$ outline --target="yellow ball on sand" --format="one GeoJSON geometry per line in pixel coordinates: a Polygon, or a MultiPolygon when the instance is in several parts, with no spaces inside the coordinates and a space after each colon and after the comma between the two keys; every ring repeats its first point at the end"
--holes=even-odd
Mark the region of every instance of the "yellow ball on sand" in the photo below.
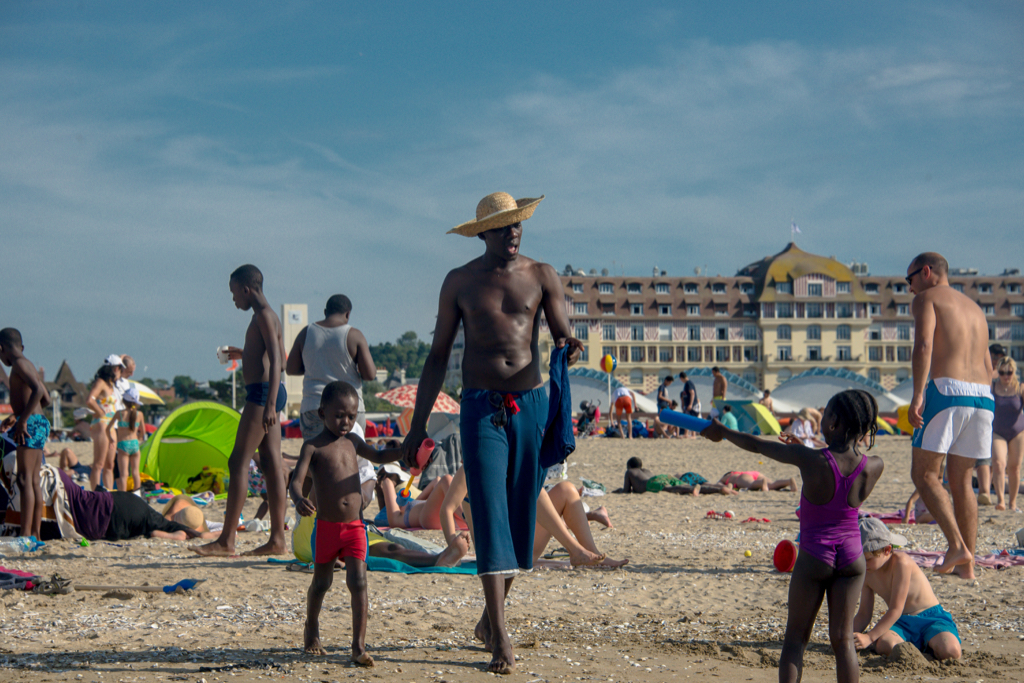
{"type": "Polygon", "coordinates": [[[744,554],[745,557],[752,557],[752,553],[750,550],[746,550],[744,554]]]}

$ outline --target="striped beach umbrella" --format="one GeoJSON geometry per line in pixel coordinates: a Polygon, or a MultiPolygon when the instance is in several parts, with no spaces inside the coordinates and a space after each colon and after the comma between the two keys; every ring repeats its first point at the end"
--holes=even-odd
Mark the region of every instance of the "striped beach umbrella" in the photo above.
{"type": "MultiPolygon", "coordinates": [[[[401,408],[414,408],[415,406],[418,386],[409,384],[394,388],[388,391],[377,393],[376,397],[401,408]]],[[[440,392],[430,412],[454,414],[460,414],[460,404],[445,393],[440,392]]]]}

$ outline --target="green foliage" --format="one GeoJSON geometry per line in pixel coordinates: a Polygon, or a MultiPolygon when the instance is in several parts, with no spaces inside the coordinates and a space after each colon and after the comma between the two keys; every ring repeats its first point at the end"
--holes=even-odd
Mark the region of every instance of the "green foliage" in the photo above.
{"type": "MultiPolygon", "coordinates": [[[[230,379],[225,380],[210,380],[209,385],[216,393],[217,400],[227,406],[231,406],[232,383],[230,379]]],[[[241,397],[244,402],[244,397],[237,393],[235,397],[241,397]]]]}
{"type": "Polygon", "coordinates": [[[196,383],[190,376],[179,376],[181,375],[173,377],[172,384],[176,392],[179,397],[187,397],[195,389],[196,383]]]}
{"type": "MultiPolygon", "coordinates": [[[[422,370],[430,348],[428,344],[418,339],[415,331],[407,331],[393,344],[389,342],[382,344],[370,346],[371,355],[377,367],[385,367],[390,374],[401,368],[405,368],[407,377],[421,377],[422,370]]],[[[364,402],[367,396],[364,388],[364,402]]]]}
{"type": "Polygon", "coordinates": [[[375,394],[383,391],[383,387],[379,382],[373,381],[364,381],[362,387],[365,410],[367,412],[401,412],[401,409],[381,399],[377,398],[375,394]]]}

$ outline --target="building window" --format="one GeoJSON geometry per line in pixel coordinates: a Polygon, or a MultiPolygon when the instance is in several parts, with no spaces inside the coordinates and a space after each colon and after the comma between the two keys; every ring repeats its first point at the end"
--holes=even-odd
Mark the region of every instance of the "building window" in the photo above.
{"type": "Polygon", "coordinates": [[[715,316],[728,316],[728,308],[727,304],[714,304],[714,312],[715,316]]]}
{"type": "Polygon", "coordinates": [[[643,314],[643,305],[638,303],[630,304],[631,315],[638,316],[643,314]]]}
{"type": "Polygon", "coordinates": [[[716,339],[720,341],[729,341],[729,329],[727,326],[719,325],[716,329],[716,339]]]}
{"type": "Polygon", "coordinates": [[[630,361],[635,363],[640,362],[644,362],[646,355],[644,346],[634,346],[630,348],[630,361]]]}
{"type": "Polygon", "coordinates": [[[614,294],[614,287],[612,283],[600,283],[599,286],[599,294],[614,294]]]}
{"type": "Polygon", "coordinates": [[[759,346],[745,346],[743,349],[743,355],[744,361],[749,362],[757,362],[759,359],[759,346]]]}
{"type": "Polygon", "coordinates": [[[864,283],[864,289],[865,293],[872,295],[877,295],[879,292],[879,287],[877,283],[864,283]]]}
{"type": "Polygon", "coordinates": [[[659,304],[658,309],[659,307],[659,315],[664,316],[671,316],[671,304],[659,304]]]}
{"type": "Polygon", "coordinates": [[[581,324],[576,324],[574,327],[574,335],[576,339],[583,340],[587,340],[589,331],[589,325],[585,323],[581,324]]]}
{"type": "Polygon", "coordinates": [[[902,316],[906,316],[910,314],[910,308],[909,304],[897,304],[896,308],[897,310],[897,315],[902,316]]]}
{"type": "Polygon", "coordinates": [[[791,333],[791,327],[788,325],[780,325],[777,329],[777,339],[782,340],[789,340],[792,338],[791,333]]]}
{"type": "Polygon", "coordinates": [[[715,358],[716,362],[730,362],[730,347],[726,346],[720,346],[716,348],[716,353],[715,358]]]}
{"type": "Polygon", "coordinates": [[[682,346],[676,346],[676,362],[681,363],[685,362],[686,356],[686,347],[682,346]]]}
{"type": "Polygon", "coordinates": [[[643,385],[643,371],[639,369],[635,369],[630,372],[629,380],[632,385],[643,385]]]}
{"type": "Polygon", "coordinates": [[[988,323],[988,338],[990,341],[996,339],[996,328],[994,324],[988,323]]]}
{"type": "Polygon", "coordinates": [[[792,359],[791,346],[777,346],[777,361],[791,361],[792,359]]]}
{"type": "Polygon", "coordinates": [[[575,302],[573,306],[573,310],[574,314],[579,315],[584,315],[588,314],[588,302],[575,302]]]}
{"type": "Polygon", "coordinates": [[[837,361],[852,361],[852,350],[850,346],[844,345],[836,346],[837,350],[837,361]]]}
{"type": "Polygon", "coordinates": [[[631,332],[630,339],[634,341],[644,341],[644,324],[631,324],[630,328],[631,332]]]}
{"type": "Polygon", "coordinates": [[[959,283],[953,283],[951,286],[954,290],[963,294],[964,288],[963,284],[959,283]]]}
{"type": "Polygon", "coordinates": [[[911,329],[910,325],[906,324],[901,324],[897,326],[897,339],[901,341],[909,341],[912,337],[910,335],[911,329]]]}
{"type": "Polygon", "coordinates": [[[903,283],[898,282],[893,284],[893,290],[894,294],[907,294],[907,285],[903,283]]]}
{"type": "Polygon", "coordinates": [[[807,361],[818,361],[822,360],[821,350],[821,346],[807,346],[807,361]]]}
{"type": "Polygon", "coordinates": [[[687,304],[687,314],[690,316],[700,316],[700,308],[699,304],[687,304]]]}
{"type": "Polygon", "coordinates": [[[638,283],[629,283],[627,286],[627,292],[630,294],[642,294],[642,285],[638,283]]]}
{"type": "Polygon", "coordinates": [[[745,295],[749,296],[754,294],[754,283],[745,282],[740,284],[741,293],[745,295]]]}
{"type": "Polygon", "coordinates": [[[742,303],[742,315],[745,317],[757,317],[758,311],[758,305],[755,303],[742,303]]]}
{"type": "Polygon", "coordinates": [[[712,288],[712,295],[723,295],[727,293],[726,286],[724,283],[713,283],[712,288]]]}
{"type": "Polygon", "coordinates": [[[1012,323],[1011,326],[1011,339],[1016,341],[1020,340],[1024,340],[1024,324],[1018,323],[1012,323]]]}
{"type": "Polygon", "coordinates": [[[606,341],[616,341],[616,326],[613,324],[602,324],[602,339],[606,341]]]}
{"type": "Polygon", "coordinates": [[[810,325],[807,329],[807,340],[821,340],[821,327],[817,325],[810,325]]]}
{"type": "Polygon", "coordinates": [[[1010,351],[1010,355],[1013,360],[1019,362],[1024,361],[1024,346],[1011,346],[1010,351]]]}
{"type": "Polygon", "coordinates": [[[1011,312],[1013,316],[1020,317],[1024,317],[1024,304],[1013,304],[1011,307],[1011,312]]]}
{"type": "Polygon", "coordinates": [[[647,350],[647,362],[656,362],[658,355],[658,347],[653,346],[649,346],[647,350]]]}
{"type": "Polygon", "coordinates": [[[808,283],[808,296],[821,297],[823,292],[823,287],[821,283],[808,283]]]}
{"type": "Polygon", "coordinates": [[[874,341],[881,341],[881,328],[877,326],[873,326],[868,329],[868,339],[874,341]]]}
{"type": "Polygon", "coordinates": [[[878,368],[870,368],[868,372],[868,378],[872,381],[877,382],[875,383],[880,383],[881,379],[881,375],[878,368]]]}
{"type": "Polygon", "coordinates": [[[615,315],[615,308],[614,304],[610,303],[601,303],[601,309],[602,315],[615,315]]]}
{"type": "Polygon", "coordinates": [[[848,325],[839,325],[836,329],[836,339],[844,341],[851,339],[851,327],[848,325]]]}
{"type": "Polygon", "coordinates": [[[776,318],[793,318],[793,308],[791,303],[787,302],[781,302],[776,304],[776,318]]]}
{"type": "Polygon", "coordinates": [[[658,356],[660,362],[666,362],[671,363],[674,357],[673,352],[673,348],[669,346],[659,348],[659,352],[658,356]]]}
{"type": "Polygon", "coordinates": [[[756,325],[743,325],[743,339],[749,341],[757,340],[758,338],[757,329],[756,325]]]}
{"type": "Polygon", "coordinates": [[[584,289],[584,288],[583,284],[579,283],[573,283],[572,286],[572,291],[575,293],[583,293],[584,289]]]}
{"type": "Polygon", "coordinates": [[[822,304],[818,303],[808,303],[806,306],[806,318],[822,318],[822,304]]]}
{"type": "Polygon", "coordinates": [[[782,294],[792,294],[793,290],[792,283],[788,282],[776,282],[775,287],[777,293],[782,294]]]}
{"type": "Polygon", "coordinates": [[[691,346],[687,348],[687,353],[686,360],[689,362],[693,362],[697,363],[701,362],[702,358],[702,354],[700,346],[691,346]]]}
{"type": "Polygon", "coordinates": [[[894,362],[895,360],[894,346],[889,345],[885,347],[885,362],[894,362]]]}
{"type": "Polygon", "coordinates": [[[1006,286],[1007,294],[1021,294],[1021,287],[1019,283],[1008,283],[1006,286]]]}
{"type": "Polygon", "coordinates": [[[851,282],[836,282],[836,290],[837,294],[847,294],[851,292],[851,282]]]}
{"type": "Polygon", "coordinates": [[[659,323],[659,341],[672,341],[672,323],[659,323]]]}
{"type": "Polygon", "coordinates": [[[869,306],[869,315],[874,317],[875,316],[879,316],[881,313],[881,308],[880,304],[872,303],[869,306]]]}
{"type": "Polygon", "coordinates": [[[584,346],[579,360],[581,362],[585,362],[589,361],[589,347],[584,346]]]}
{"type": "Polygon", "coordinates": [[[655,285],[656,294],[662,295],[666,295],[670,294],[670,285],[666,283],[659,283],[655,285]]]}
{"type": "Polygon", "coordinates": [[[982,307],[983,313],[987,316],[991,316],[995,315],[995,306],[991,304],[981,304],[981,309],[982,307]]]}
{"type": "Polygon", "coordinates": [[[684,293],[688,295],[694,295],[699,294],[699,286],[695,283],[686,283],[684,286],[684,293]]]}
{"type": "Polygon", "coordinates": [[[602,357],[606,355],[610,355],[615,356],[615,346],[602,346],[602,357]]]}
{"type": "Polygon", "coordinates": [[[978,290],[979,294],[992,294],[992,285],[988,283],[978,283],[978,290]]]}
{"type": "Polygon", "coordinates": [[[848,303],[836,303],[836,318],[853,318],[853,306],[848,303]]]}
{"type": "Polygon", "coordinates": [[[897,349],[897,360],[900,362],[910,362],[912,358],[912,351],[913,347],[909,346],[898,346],[897,349]]]}
{"type": "Polygon", "coordinates": [[[869,361],[876,362],[881,362],[883,358],[882,347],[878,346],[869,346],[868,349],[868,357],[869,361]]]}
{"type": "Polygon", "coordinates": [[[688,325],[688,340],[693,341],[701,341],[701,325],[688,325]]]}

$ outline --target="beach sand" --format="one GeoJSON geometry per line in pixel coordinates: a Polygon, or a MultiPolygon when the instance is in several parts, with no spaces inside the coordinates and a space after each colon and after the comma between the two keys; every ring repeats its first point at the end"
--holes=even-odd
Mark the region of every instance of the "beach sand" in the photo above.
{"type": "MultiPolygon", "coordinates": [[[[317,659],[301,653],[306,591],[311,576],[249,558],[198,558],[181,543],[139,539],[115,545],[95,541],[88,549],[63,541],[49,543],[43,552],[5,557],[1,563],[47,577],[55,571],[82,584],[165,585],[190,577],[207,581],[188,594],[83,592],[48,597],[13,591],[0,592],[0,681],[212,681],[280,679],[311,681],[479,681],[489,657],[471,637],[483,606],[479,582],[475,576],[368,574],[371,611],[366,643],[378,665],[369,671],[349,665],[350,613],[343,573],[338,575],[321,614],[321,633],[329,656],[317,659]]],[[[599,548],[613,557],[631,558],[624,570],[538,570],[518,576],[508,600],[507,620],[519,660],[514,679],[529,683],[548,681],[679,681],[712,677],[729,681],[775,681],[787,611],[788,576],[772,569],[772,551],[779,540],[796,538],[798,493],[774,492],[733,496],[611,495],[586,500],[609,508],[614,529],[591,525],[599,548]],[[732,522],[704,519],[710,509],[735,511],[732,522]],[[738,523],[751,516],[770,519],[772,523],[738,523]]],[[[1024,680],[1024,570],[1013,568],[1003,571],[980,569],[977,583],[931,574],[932,587],[960,626],[965,655],[960,663],[939,665],[901,647],[892,659],[861,654],[862,680],[1024,680]]],[[[584,477],[604,483],[611,490],[621,485],[625,459],[637,454],[653,472],[695,471],[715,482],[728,469],[758,469],[773,478],[792,477],[796,469],[759,459],[731,446],[702,440],[583,440],[569,460],[571,481],[584,477]]],[[[886,472],[864,507],[875,512],[900,509],[911,492],[909,438],[881,437],[875,450],[886,462],[886,472]]],[[[1015,546],[1013,532],[1024,524],[1024,516],[987,507],[980,510],[978,552],[1015,546]]],[[[827,638],[827,608],[823,605],[805,661],[805,680],[834,680],[834,662],[827,638]]],[[[944,550],[945,542],[936,526],[897,526],[920,549],[944,550]]],[[[265,534],[239,533],[240,551],[262,544],[265,534]]],[[[222,519],[222,500],[208,512],[211,520],[222,519]]],[[[88,463],[91,444],[74,444],[88,463]]],[[[257,500],[249,498],[244,515],[254,514],[257,500]]],[[[297,454],[299,442],[289,441],[284,451],[297,454]]],[[[876,601],[876,620],[885,609],[876,601]]],[[[440,532],[423,532],[439,542],[440,532]]]]}

